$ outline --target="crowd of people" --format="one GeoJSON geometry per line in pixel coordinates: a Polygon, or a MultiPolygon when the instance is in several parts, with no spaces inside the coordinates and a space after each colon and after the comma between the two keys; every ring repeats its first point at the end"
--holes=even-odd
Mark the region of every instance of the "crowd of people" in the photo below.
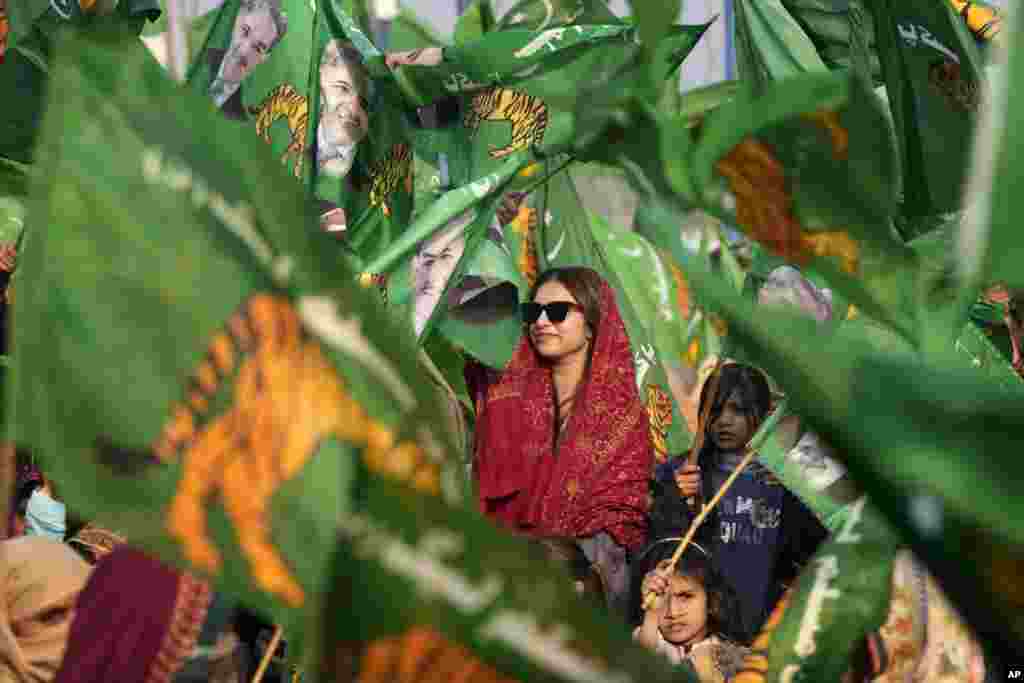
{"type": "MultiPolygon", "coordinates": [[[[541,273],[521,308],[523,336],[509,364],[498,370],[468,358],[464,371],[476,410],[471,472],[480,510],[500,526],[542,545],[573,577],[575,590],[630,626],[635,640],[678,666],[690,668],[702,682],[724,683],[738,674],[752,640],[828,532],[811,510],[756,459],[739,469],[749,441],[778,398],[762,370],[737,362],[719,361],[695,388],[698,433],[692,450],[657,464],[645,410],[638,393],[630,344],[613,288],[594,270],[568,266],[541,273]],[[728,485],[677,561],[672,558],[702,506],[728,485]]],[[[17,485],[4,553],[8,604],[0,625],[0,681],[49,681],[87,683],[114,681],[247,681],[268,649],[272,625],[238,606],[197,576],[171,568],[128,544],[120,534],[77,520],[61,500],[60,487],[35,466],[29,454],[19,452],[17,485]]],[[[928,593],[921,568],[908,554],[900,564],[889,629],[865,635],[862,666],[847,680],[888,680],[883,672],[892,665],[885,641],[906,637],[906,622],[926,628],[936,619],[902,604],[920,579],[926,605],[928,593]]],[[[786,300],[822,320],[830,314],[828,297],[787,266],[766,289],[763,301],[786,300]]],[[[983,667],[976,649],[961,654],[963,674],[946,680],[982,681],[983,667]]],[[[276,647],[267,681],[300,680],[276,647]]],[[[781,438],[794,449],[817,443],[797,427],[781,438]]],[[[923,658],[924,640],[917,649],[905,644],[898,646],[923,658]]]]}

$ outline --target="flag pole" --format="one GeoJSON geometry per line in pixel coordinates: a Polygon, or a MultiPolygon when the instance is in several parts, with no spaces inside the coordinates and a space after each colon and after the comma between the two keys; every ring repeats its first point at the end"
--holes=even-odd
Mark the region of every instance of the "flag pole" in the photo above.
{"type": "Polygon", "coordinates": [[[184,31],[184,18],[182,14],[182,0],[170,0],[166,5],[168,16],[168,30],[165,40],[166,40],[168,60],[167,67],[172,79],[178,82],[184,81],[188,53],[184,31]]]}

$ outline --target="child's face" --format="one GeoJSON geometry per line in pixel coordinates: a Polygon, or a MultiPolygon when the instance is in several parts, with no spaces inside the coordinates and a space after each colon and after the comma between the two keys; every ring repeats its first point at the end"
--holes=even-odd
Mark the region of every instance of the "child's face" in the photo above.
{"type": "Polygon", "coordinates": [[[702,584],[687,576],[673,574],[669,580],[669,590],[664,598],[665,602],[659,622],[659,628],[665,640],[675,645],[688,645],[701,640],[707,636],[707,594],[702,584]]]}
{"type": "Polygon", "coordinates": [[[753,434],[752,420],[748,416],[747,407],[743,402],[741,394],[738,390],[734,390],[724,403],[720,412],[710,425],[709,434],[715,446],[722,451],[734,451],[739,450],[746,446],[753,434]]]}

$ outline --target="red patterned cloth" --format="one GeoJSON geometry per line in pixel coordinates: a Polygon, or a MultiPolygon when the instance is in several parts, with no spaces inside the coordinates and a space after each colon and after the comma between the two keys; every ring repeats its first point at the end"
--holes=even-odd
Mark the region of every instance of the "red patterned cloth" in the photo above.
{"type": "Polygon", "coordinates": [[[555,411],[553,379],[525,334],[506,369],[499,376],[478,366],[467,367],[467,380],[478,405],[475,469],[482,512],[512,528],[536,535],[582,538],[606,531],[621,546],[636,548],[645,541],[648,483],[654,456],[646,413],[638,395],[630,343],[610,285],[601,283],[601,329],[595,334],[589,377],[580,388],[564,435],[555,449],[555,411]]]}
{"type": "Polygon", "coordinates": [[[145,683],[168,683],[183,664],[197,643],[213,594],[208,584],[190,574],[178,571],[128,545],[121,545],[104,557],[98,564],[79,598],[63,662],[54,683],[113,683],[117,681],[145,683]]]}

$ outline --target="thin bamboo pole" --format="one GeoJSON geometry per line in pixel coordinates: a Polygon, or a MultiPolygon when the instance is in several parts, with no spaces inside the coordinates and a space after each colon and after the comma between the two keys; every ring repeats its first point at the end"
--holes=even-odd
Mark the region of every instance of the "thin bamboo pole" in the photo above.
{"type": "Polygon", "coordinates": [[[266,671],[283,635],[283,628],[279,625],[276,626],[271,639],[256,671],[254,675],[251,683],[261,683],[266,671]]]}

